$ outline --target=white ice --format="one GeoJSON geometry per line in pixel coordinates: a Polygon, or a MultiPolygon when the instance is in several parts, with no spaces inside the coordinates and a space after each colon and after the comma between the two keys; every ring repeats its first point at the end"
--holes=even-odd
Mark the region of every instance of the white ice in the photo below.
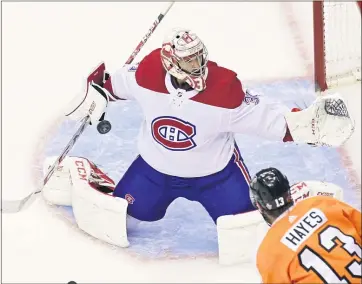
{"type": "MultiPolygon", "coordinates": [[[[72,123],[62,122],[61,109],[77,92],[82,90],[84,78],[100,62],[105,60],[108,71],[121,67],[166,3],[13,3],[7,2],[2,5],[3,42],[2,131],[2,198],[6,200],[19,199],[33,191],[40,178],[40,170],[45,155],[59,154],[75,128],[72,123]]],[[[87,236],[70,225],[55,209],[48,206],[40,198],[20,214],[2,214],[2,281],[6,283],[66,283],[72,279],[79,283],[172,282],[259,282],[255,267],[252,262],[223,268],[218,264],[214,226],[198,205],[181,200],[172,205],[166,219],[153,227],[147,224],[141,229],[148,236],[141,238],[136,233],[130,237],[136,247],[129,250],[115,249],[87,236]]],[[[257,90],[283,100],[288,104],[302,103],[313,97],[313,84],[307,80],[310,76],[312,28],[310,3],[296,3],[291,7],[283,3],[178,3],[174,6],[144,48],[137,59],[159,46],[166,31],[175,26],[185,26],[194,29],[207,44],[211,60],[236,71],[240,79],[257,90]],[[294,24],[302,22],[299,31],[294,24]]],[[[361,83],[340,90],[348,99],[357,122],[356,132],[347,145],[347,149],[319,149],[307,147],[264,142],[252,138],[237,136],[251,173],[265,166],[276,166],[285,171],[292,181],[304,178],[324,179],[338,184],[347,189],[347,201],[361,208],[360,201],[357,197],[360,189],[360,175],[353,181],[353,172],[360,172],[360,145],[361,83]],[[340,160],[352,159],[347,169],[340,160]]],[[[85,155],[103,166],[116,180],[122,174],[136,153],[134,142],[141,116],[137,107],[131,103],[121,103],[111,107],[109,118],[114,128],[108,135],[100,136],[93,128],[86,131],[72,153],[85,155]]]]}

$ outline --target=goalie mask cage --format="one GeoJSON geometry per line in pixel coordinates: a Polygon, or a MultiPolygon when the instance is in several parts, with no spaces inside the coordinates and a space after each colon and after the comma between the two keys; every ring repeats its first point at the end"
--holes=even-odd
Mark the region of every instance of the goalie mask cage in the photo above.
{"type": "Polygon", "coordinates": [[[317,91],[324,91],[329,88],[342,84],[351,83],[361,79],[361,5],[362,1],[345,2],[325,1],[317,1],[313,3],[314,52],[314,74],[317,91]]]}

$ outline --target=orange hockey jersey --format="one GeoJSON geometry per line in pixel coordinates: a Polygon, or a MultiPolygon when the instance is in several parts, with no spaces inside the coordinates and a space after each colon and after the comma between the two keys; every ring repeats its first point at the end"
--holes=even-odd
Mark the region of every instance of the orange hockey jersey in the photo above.
{"type": "Polygon", "coordinates": [[[362,283],[361,274],[362,269],[361,252],[361,212],[346,204],[332,197],[316,196],[301,201],[274,222],[258,249],[257,258],[257,267],[264,283],[362,283]]]}

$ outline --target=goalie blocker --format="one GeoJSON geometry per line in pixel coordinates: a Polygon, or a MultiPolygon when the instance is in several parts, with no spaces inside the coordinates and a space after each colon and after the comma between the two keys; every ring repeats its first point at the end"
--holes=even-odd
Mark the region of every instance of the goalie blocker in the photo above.
{"type": "MultiPolygon", "coordinates": [[[[85,158],[79,157],[66,157],[59,168],[57,168],[52,177],[43,189],[43,196],[49,203],[59,205],[72,206],[75,218],[79,228],[94,237],[110,244],[128,248],[129,244],[127,233],[127,201],[112,195],[115,184],[107,175],[92,162],[85,158]]],[[[219,263],[223,265],[229,265],[242,262],[249,262],[253,260],[258,246],[255,237],[261,241],[268,228],[258,210],[242,214],[222,216],[217,219],[217,226],[219,253],[219,263]]],[[[343,190],[339,187],[330,183],[314,181],[307,181],[294,184],[291,188],[293,200],[297,202],[311,196],[322,195],[331,196],[343,201],[343,190]]],[[[50,157],[45,160],[44,171],[52,164],[56,157],[50,157]]]]}

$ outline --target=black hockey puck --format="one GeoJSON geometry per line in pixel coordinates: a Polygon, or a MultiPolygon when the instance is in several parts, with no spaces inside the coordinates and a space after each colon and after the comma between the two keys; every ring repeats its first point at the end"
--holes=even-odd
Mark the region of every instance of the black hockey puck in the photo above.
{"type": "Polygon", "coordinates": [[[66,284],[78,284],[74,281],[70,281],[66,284]]]}
{"type": "Polygon", "coordinates": [[[100,134],[104,134],[108,133],[111,129],[112,126],[111,126],[110,122],[106,120],[103,120],[99,122],[97,126],[97,129],[100,134]]]}

